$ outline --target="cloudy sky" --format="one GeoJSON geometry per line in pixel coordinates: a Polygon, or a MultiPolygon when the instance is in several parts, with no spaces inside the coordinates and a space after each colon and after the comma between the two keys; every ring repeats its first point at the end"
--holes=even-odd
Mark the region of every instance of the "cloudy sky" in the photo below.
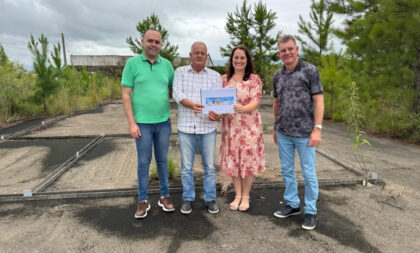
{"type": "MultiPolygon", "coordinates": [[[[31,54],[27,48],[27,44],[31,34],[37,37],[43,32],[47,37],[52,45],[61,40],[61,33],[64,33],[67,55],[75,54],[106,55],[133,55],[126,42],[128,36],[137,37],[136,24],[153,13],[157,14],[162,24],[169,31],[169,42],[179,45],[179,55],[188,56],[190,45],[195,41],[200,40],[206,42],[211,57],[216,60],[222,60],[219,50],[219,46],[226,46],[229,41],[229,36],[225,30],[227,13],[235,11],[236,5],[241,5],[243,0],[208,0],[204,1],[196,0],[89,0],[0,0],[0,41],[10,59],[27,67],[32,66],[31,54]]],[[[297,23],[299,15],[303,16],[305,20],[309,20],[310,0],[263,0],[266,6],[277,13],[276,27],[274,33],[280,30],[286,33],[297,34],[297,23]]],[[[248,4],[253,4],[259,0],[248,0],[248,4]]]]}

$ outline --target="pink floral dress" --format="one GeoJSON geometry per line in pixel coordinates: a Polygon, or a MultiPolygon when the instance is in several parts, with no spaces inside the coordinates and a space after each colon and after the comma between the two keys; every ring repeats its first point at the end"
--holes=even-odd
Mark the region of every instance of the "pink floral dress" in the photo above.
{"type": "MultiPolygon", "coordinates": [[[[222,130],[220,150],[220,157],[219,168],[229,177],[244,177],[248,175],[255,175],[259,172],[265,170],[265,157],[261,117],[259,111],[255,110],[251,112],[243,114],[236,113],[232,114],[224,114],[222,118],[222,130]]],[[[252,101],[258,101],[261,99],[262,83],[258,75],[251,74],[249,80],[245,81],[236,82],[232,80],[227,81],[226,75],[222,75],[223,83],[223,87],[237,89],[237,102],[245,106],[252,101]]]]}

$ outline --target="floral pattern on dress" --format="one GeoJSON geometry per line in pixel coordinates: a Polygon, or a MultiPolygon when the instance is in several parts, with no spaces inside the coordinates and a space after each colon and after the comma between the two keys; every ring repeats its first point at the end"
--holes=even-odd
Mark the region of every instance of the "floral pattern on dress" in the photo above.
{"type": "MultiPolygon", "coordinates": [[[[255,175],[259,172],[265,170],[265,157],[263,137],[262,124],[260,113],[256,109],[251,112],[243,114],[236,113],[230,114],[224,114],[222,117],[222,130],[220,150],[220,158],[219,167],[227,177],[244,177],[250,175],[255,175]]],[[[262,90],[262,83],[258,75],[251,74],[249,80],[245,81],[236,82],[232,80],[227,81],[226,75],[222,76],[224,88],[237,88],[237,102],[245,106],[252,101],[260,101],[262,90]]]]}

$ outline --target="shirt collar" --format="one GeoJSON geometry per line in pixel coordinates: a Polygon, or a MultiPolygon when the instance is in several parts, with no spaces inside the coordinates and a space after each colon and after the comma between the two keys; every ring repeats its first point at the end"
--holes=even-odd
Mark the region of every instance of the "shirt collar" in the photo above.
{"type": "MultiPolygon", "coordinates": [[[[143,52],[141,55],[140,53],[140,60],[143,61],[149,61],[144,54],[143,52]]],[[[161,57],[159,54],[158,57],[155,63],[160,63],[161,61],[161,57]]]]}
{"type": "MultiPolygon", "coordinates": [[[[198,73],[198,74],[203,73],[207,73],[208,72],[208,68],[206,66],[203,70],[198,73]]],[[[197,73],[193,70],[192,65],[189,65],[189,69],[188,67],[187,71],[191,71],[195,73],[197,73]]]]}
{"type": "Polygon", "coordinates": [[[290,74],[296,71],[300,71],[302,67],[302,62],[299,58],[298,63],[293,70],[294,71],[289,72],[288,73],[284,64],[282,70],[282,72],[281,70],[282,74],[286,74],[286,73],[290,74]]]}

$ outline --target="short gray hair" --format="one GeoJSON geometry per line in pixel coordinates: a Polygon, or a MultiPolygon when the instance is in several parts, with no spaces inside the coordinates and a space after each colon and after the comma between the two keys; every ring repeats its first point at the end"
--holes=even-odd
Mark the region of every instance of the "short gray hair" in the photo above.
{"type": "Polygon", "coordinates": [[[194,42],[191,46],[191,53],[193,51],[193,47],[197,45],[203,45],[206,49],[207,52],[207,47],[205,43],[201,41],[198,41],[194,42]]]}
{"type": "Polygon", "coordinates": [[[292,35],[285,35],[281,37],[278,41],[278,47],[280,44],[287,43],[289,41],[293,41],[295,45],[297,45],[295,37],[292,35]]]}

